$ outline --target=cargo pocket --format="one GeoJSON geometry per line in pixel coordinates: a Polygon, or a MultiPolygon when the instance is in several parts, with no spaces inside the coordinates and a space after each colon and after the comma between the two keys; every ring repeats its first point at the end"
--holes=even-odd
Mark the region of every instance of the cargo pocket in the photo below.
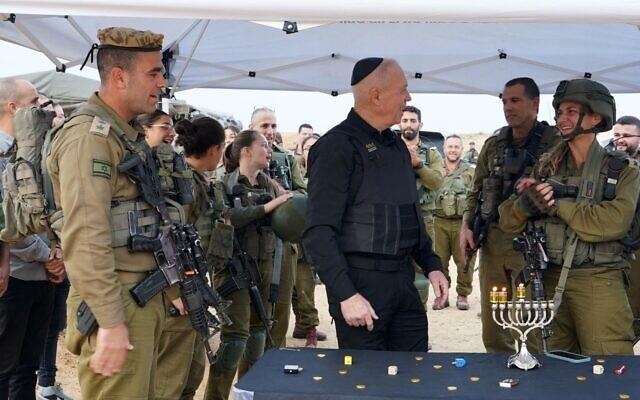
{"type": "Polygon", "coordinates": [[[594,331],[595,342],[601,342],[603,354],[626,354],[630,348],[632,353],[631,341],[633,337],[633,316],[626,293],[622,271],[615,269],[604,269],[600,272],[596,272],[592,277],[592,295],[594,299],[592,318],[596,318],[592,323],[594,331]]]}

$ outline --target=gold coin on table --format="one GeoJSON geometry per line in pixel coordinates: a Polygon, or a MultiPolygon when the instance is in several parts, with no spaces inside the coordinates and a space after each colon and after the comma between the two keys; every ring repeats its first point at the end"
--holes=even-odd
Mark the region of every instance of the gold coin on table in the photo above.
{"type": "Polygon", "coordinates": [[[442,365],[436,364],[437,365],[433,365],[433,368],[438,370],[439,369],[443,368],[442,367],[442,365]]]}
{"type": "Polygon", "coordinates": [[[358,384],[357,383],[356,388],[361,390],[366,388],[366,385],[364,384],[358,384]]]}
{"type": "Polygon", "coordinates": [[[324,378],[321,376],[315,376],[314,375],[313,380],[318,381],[322,380],[324,378]]]}
{"type": "Polygon", "coordinates": [[[449,391],[456,391],[457,389],[457,387],[455,386],[448,386],[447,389],[449,391]]]}
{"type": "Polygon", "coordinates": [[[472,376],[471,378],[470,376],[470,381],[474,382],[478,382],[480,379],[480,378],[476,376],[472,376]]]}
{"type": "Polygon", "coordinates": [[[630,395],[624,393],[620,393],[619,396],[619,398],[625,400],[625,399],[629,399],[631,398],[630,395]]]}
{"type": "Polygon", "coordinates": [[[412,383],[420,383],[420,378],[411,378],[410,381],[412,383]]]}
{"type": "Polygon", "coordinates": [[[424,359],[423,356],[416,356],[415,359],[417,361],[422,361],[424,359]]]}
{"type": "Polygon", "coordinates": [[[349,372],[347,370],[341,369],[342,370],[338,370],[338,373],[341,375],[345,375],[349,372]]]}
{"type": "Polygon", "coordinates": [[[585,381],[588,379],[584,376],[577,376],[576,380],[577,379],[579,381],[585,381]]]}
{"type": "Polygon", "coordinates": [[[317,356],[319,358],[323,358],[327,355],[323,353],[322,353],[318,353],[317,356]]]}

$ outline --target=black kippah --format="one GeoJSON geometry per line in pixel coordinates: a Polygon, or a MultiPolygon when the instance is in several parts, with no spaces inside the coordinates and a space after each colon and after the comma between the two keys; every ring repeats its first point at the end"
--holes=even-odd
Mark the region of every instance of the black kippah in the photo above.
{"type": "Polygon", "coordinates": [[[365,78],[377,68],[382,62],[384,58],[376,57],[368,57],[370,58],[365,58],[358,61],[356,63],[354,66],[351,79],[351,86],[355,85],[365,78]]]}

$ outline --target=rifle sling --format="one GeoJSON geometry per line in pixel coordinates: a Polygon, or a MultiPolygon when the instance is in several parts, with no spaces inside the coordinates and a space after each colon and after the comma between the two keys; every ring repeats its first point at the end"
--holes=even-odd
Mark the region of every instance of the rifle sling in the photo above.
{"type": "Polygon", "coordinates": [[[277,237],[276,238],[273,271],[271,282],[269,297],[269,300],[274,306],[277,301],[282,266],[283,252],[283,240],[277,237]]]}

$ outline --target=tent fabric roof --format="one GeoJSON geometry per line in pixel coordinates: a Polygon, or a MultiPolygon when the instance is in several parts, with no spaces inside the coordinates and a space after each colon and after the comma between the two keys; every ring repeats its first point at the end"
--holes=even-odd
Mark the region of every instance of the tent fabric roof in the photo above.
{"type": "Polygon", "coordinates": [[[3,0],[0,12],[23,14],[104,16],[113,17],[125,17],[133,15],[144,15],[157,18],[256,20],[267,21],[307,21],[334,22],[346,19],[359,20],[458,22],[486,22],[501,23],[505,22],[584,23],[629,23],[636,24],[640,22],[640,3],[636,0],[613,0],[609,1],[595,0],[538,0],[534,2],[529,0],[485,0],[481,2],[465,0],[307,0],[302,1],[280,0],[259,1],[251,0],[193,0],[178,3],[174,0],[56,0],[3,0]]]}
{"type": "MultiPolygon", "coordinates": [[[[640,93],[640,31],[636,25],[620,23],[585,24],[553,23],[485,23],[406,21],[342,21],[316,26],[288,35],[279,29],[248,21],[219,20],[36,15],[26,14],[6,15],[0,25],[0,39],[42,51],[60,69],[81,64],[99,28],[110,26],[126,26],[164,33],[170,86],[176,91],[194,88],[230,88],[317,91],[335,95],[350,92],[349,80],[353,64],[361,57],[379,56],[396,58],[405,71],[411,92],[478,94],[498,94],[506,81],[518,76],[529,76],[535,79],[544,93],[551,93],[560,80],[587,76],[604,83],[613,93],[640,93]]],[[[640,2],[614,1],[611,10],[628,8],[627,20],[640,20],[640,2]]],[[[602,21],[619,21],[603,10],[602,21]]],[[[160,10],[168,7],[167,1],[160,1],[160,10]]],[[[507,21],[518,20],[512,10],[513,17],[503,18],[507,21]]],[[[58,4],[58,0],[51,0],[42,4],[58,4]]],[[[155,8],[150,7],[150,15],[157,15],[155,8]]]]}
{"type": "Polygon", "coordinates": [[[30,82],[36,87],[38,91],[45,94],[51,99],[58,103],[65,109],[71,107],[76,106],[81,103],[86,102],[92,93],[98,90],[99,86],[99,82],[95,80],[76,75],[53,71],[44,71],[16,76],[13,78],[19,78],[24,79],[30,82]]]}

